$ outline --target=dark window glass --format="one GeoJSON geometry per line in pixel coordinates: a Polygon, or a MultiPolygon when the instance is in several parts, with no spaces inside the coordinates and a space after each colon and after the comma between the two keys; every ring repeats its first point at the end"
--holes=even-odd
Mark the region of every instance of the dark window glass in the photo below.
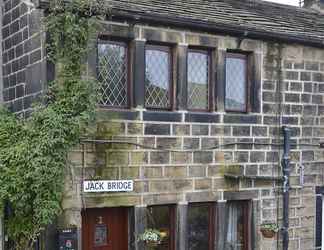
{"type": "Polygon", "coordinates": [[[150,228],[159,230],[160,232],[164,232],[166,236],[162,242],[154,249],[161,250],[173,250],[173,243],[174,231],[173,227],[174,223],[174,207],[172,206],[151,206],[153,207],[148,207],[148,227],[150,228]]]}
{"type": "Polygon", "coordinates": [[[127,48],[125,44],[121,43],[109,43],[99,42],[98,47],[98,79],[100,83],[100,91],[101,97],[99,102],[101,105],[112,106],[126,107],[128,105],[128,101],[127,94],[128,96],[127,83],[128,74],[127,63],[127,48]]]}
{"type": "Polygon", "coordinates": [[[163,109],[167,109],[171,107],[171,87],[171,53],[169,48],[165,47],[147,46],[145,54],[146,65],[145,80],[145,106],[151,108],[163,109]]]}
{"type": "Polygon", "coordinates": [[[227,216],[228,222],[226,223],[227,227],[227,231],[225,239],[225,243],[226,249],[241,250],[247,250],[248,240],[249,235],[247,231],[249,223],[248,216],[249,218],[248,207],[248,202],[241,201],[243,202],[227,202],[227,211],[228,215],[227,216]]]}
{"type": "Polygon", "coordinates": [[[189,250],[213,250],[213,230],[214,225],[213,220],[213,208],[212,204],[199,204],[197,205],[190,205],[188,209],[188,232],[189,246],[189,250]]]}
{"type": "Polygon", "coordinates": [[[188,108],[196,110],[204,110],[208,109],[209,103],[209,97],[208,99],[209,92],[208,88],[209,84],[209,58],[208,53],[201,52],[197,51],[190,51],[188,54],[188,71],[187,75],[188,81],[188,108]]]}
{"type": "Polygon", "coordinates": [[[227,54],[226,61],[226,88],[225,107],[227,111],[238,111],[245,112],[247,108],[247,56],[240,54],[227,54]]]}

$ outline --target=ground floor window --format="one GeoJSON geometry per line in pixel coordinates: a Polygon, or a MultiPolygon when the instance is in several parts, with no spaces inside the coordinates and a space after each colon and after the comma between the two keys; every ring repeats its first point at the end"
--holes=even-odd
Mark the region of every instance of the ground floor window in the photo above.
{"type": "Polygon", "coordinates": [[[225,243],[226,249],[235,250],[248,250],[249,228],[250,224],[249,215],[249,203],[245,201],[231,201],[226,204],[227,210],[226,208],[227,215],[226,217],[227,221],[226,225],[227,227],[225,235],[225,243]]]}
{"type": "Polygon", "coordinates": [[[147,208],[148,210],[148,228],[156,229],[157,230],[166,234],[166,236],[162,242],[162,243],[155,248],[158,250],[174,250],[174,246],[175,224],[175,209],[176,207],[172,205],[164,205],[162,206],[151,206],[147,208]]]}
{"type": "Polygon", "coordinates": [[[190,204],[188,208],[188,240],[189,244],[188,249],[191,250],[210,250],[214,249],[215,229],[214,231],[215,225],[215,204],[211,203],[200,203],[196,204],[190,204]]]}

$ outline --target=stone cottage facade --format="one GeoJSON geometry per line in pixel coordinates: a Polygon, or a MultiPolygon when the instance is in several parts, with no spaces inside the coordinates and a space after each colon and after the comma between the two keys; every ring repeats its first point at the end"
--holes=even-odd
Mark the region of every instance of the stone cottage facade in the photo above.
{"type": "MultiPolygon", "coordinates": [[[[283,183],[281,163],[283,151],[282,126],[291,128],[292,140],[289,215],[289,249],[296,250],[322,249],[322,209],[324,152],[318,145],[324,138],[324,45],[323,16],[319,10],[293,7],[253,0],[167,1],[126,0],[106,1],[112,12],[98,32],[97,40],[89,42],[95,45],[87,59],[87,74],[99,78],[101,97],[98,107],[97,134],[92,138],[85,138],[70,154],[69,163],[72,171],[66,175],[66,190],[62,204],[63,213],[39,240],[42,249],[58,249],[58,233],[68,229],[75,230],[78,250],[103,249],[107,250],[146,249],[146,245],[136,239],[149,227],[163,232],[166,236],[157,249],[183,250],[208,249],[272,250],[281,248],[282,240],[280,233],[274,238],[264,238],[260,231],[260,225],[266,221],[282,225],[282,187],[283,183]],[[100,192],[101,183],[96,181],[110,181],[111,189],[124,188],[122,192],[100,192]]],[[[4,0],[2,21],[3,101],[14,112],[24,115],[31,111],[31,104],[46,86],[46,82],[54,77],[52,66],[46,61],[45,34],[41,32],[41,19],[45,14],[49,2],[45,0],[34,1],[34,8],[18,0],[4,0]]]]}

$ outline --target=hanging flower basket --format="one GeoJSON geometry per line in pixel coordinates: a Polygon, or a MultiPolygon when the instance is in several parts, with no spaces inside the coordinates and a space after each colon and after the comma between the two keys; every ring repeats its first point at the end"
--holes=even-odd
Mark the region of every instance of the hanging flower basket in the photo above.
{"type": "Polygon", "coordinates": [[[144,242],[144,243],[148,249],[154,249],[161,244],[162,241],[165,236],[165,232],[161,232],[155,229],[146,229],[142,235],[141,233],[138,237],[138,241],[140,241],[144,242]]]}
{"type": "Polygon", "coordinates": [[[274,238],[279,230],[278,226],[276,225],[278,224],[272,223],[264,223],[266,224],[262,224],[260,230],[264,238],[274,238]]]}

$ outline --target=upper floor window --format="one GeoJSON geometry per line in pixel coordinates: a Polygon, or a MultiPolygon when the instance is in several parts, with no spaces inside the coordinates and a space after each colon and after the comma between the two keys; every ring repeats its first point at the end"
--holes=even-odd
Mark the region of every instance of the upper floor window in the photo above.
{"type": "Polygon", "coordinates": [[[171,98],[172,94],[172,85],[171,54],[171,50],[169,47],[161,46],[146,46],[145,53],[145,106],[149,108],[164,109],[170,109],[172,104],[171,98]]]}
{"type": "Polygon", "coordinates": [[[208,110],[209,106],[209,91],[210,57],[207,51],[203,51],[193,50],[189,50],[188,55],[188,69],[187,73],[188,85],[187,93],[188,97],[188,101],[187,105],[189,109],[194,110],[208,110]]]}
{"type": "Polygon", "coordinates": [[[99,102],[101,105],[117,107],[128,107],[128,66],[127,49],[127,45],[123,43],[103,41],[99,41],[98,46],[98,79],[100,83],[100,91],[101,97],[99,102]]]}
{"type": "Polygon", "coordinates": [[[248,86],[247,67],[248,63],[247,62],[247,55],[236,53],[227,53],[226,60],[226,74],[225,76],[226,80],[225,93],[225,107],[226,111],[230,111],[247,112],[247,94],[248,86]]]}

